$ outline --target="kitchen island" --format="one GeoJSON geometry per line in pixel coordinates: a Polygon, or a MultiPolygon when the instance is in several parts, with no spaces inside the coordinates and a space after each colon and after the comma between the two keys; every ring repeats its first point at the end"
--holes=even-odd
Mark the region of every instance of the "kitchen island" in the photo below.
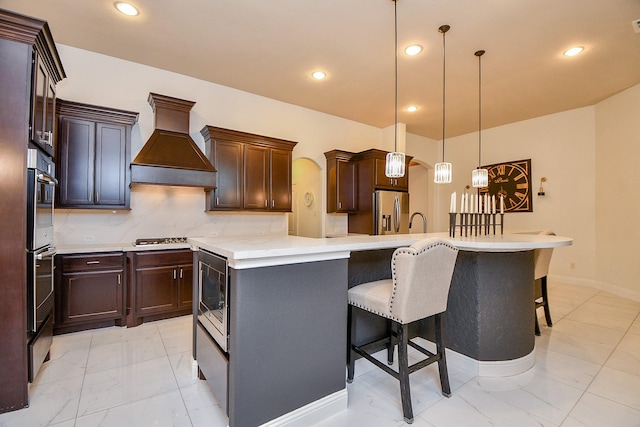
{"type": "MultiPolygon", "coordinates": [[[[447,336],[448,358],[457,358],[466,366],[480,375],[510,375],[530,369],[534,362],[533,249],[569,246],[572,240],[566,237],[513,234],[459,238],[451,238],[445,233],[385,236],[359,236],[325,239],[316,239],[288,236],[193,238],[188,239],[193,248],[226,257],[229,267],[229,347],[226,356],[226,393],[218,391],[217,398],[225,400],[230,426],[277,425],[287,422],[308,425],[346,408],[347,396],[345,382],[347,289],[362,282],[390,277],[390,259],[394,249],[428,237],[442,238],[460,249],[451,289],[447,317],[447,336]]],[[[381,333],[385,329],[361,314],[356,319],[356,342],[381,333]]],[[[417,325],[415,334],[429,338],[430,325],[417,325]]]]}

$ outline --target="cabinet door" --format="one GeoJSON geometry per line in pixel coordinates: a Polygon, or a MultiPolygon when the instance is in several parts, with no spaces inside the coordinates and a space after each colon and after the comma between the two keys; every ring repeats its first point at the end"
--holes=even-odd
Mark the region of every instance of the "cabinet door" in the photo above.
{"type": "Polygon", "coordinates": [[[122,288],[123,272],[119,271],[95,271],[66,273],[62,273],[62,324],[68,324],[118,318],[123,316],[123,292],[122,288]]]}
{"type": "Polygon", "coordinates": [[[178,308],[187,308],[192,306],[193,270],[193,264],[186,264],[178,266],[178,278],[179,282],[178,287],[178,308]]]}
{"type": "Polygon", "coordinates": [[[392,178],[388,178],[385,173],[386,159],[375,158],[375,171],[374,180],[375,178],[374,184],[376,188],[394,189],[394,181],[392,178]]]}
{"type": "Polygon", "coordinates": [[[268,149],[255,146],[246,145],[244,151],[244,209],[267,209],[269,196],[267,186],[269,171],[268,167],[269,163],[269,154],[268,149]]]}
{"type": "Polygon", "coordinates": [[[126,130],[126,126],[122,125],[101,123],[96,123],[95,128],[95,192],[94,196],[95,200],[95,204],[108,206],[121,207],[126,207],[126,195],[125,191],[128,185],[126,181],[127,175],[126,153],[127,147],[126,130]]]}
{"type": "Polygon", "coordinates": [[[35,52],[33,57],[34,65],[33,77],[31,122],[30,124],[31,130],[31,140],[53,156],[53,136],[49,132],[54,128],[51,126],[47,126],[48,113],[47,109],[49,85],[49,79],[48,72],[44,64],[38,55],[35,52]]]}
{"type": "Polygon", "coordinates": [[[269,208],[273,210],[290,212],[292,203],[291,188],[292,183],[291,170],[292,164],[291,155],[291,151],[275,149],[272,148],[270,158],[270,204],[269,208]]]}
{"type": "Polygon", "coordinates": [[[210,204],[211,209],[242,209],[243,205],[243,146],[242,144],[220,140],[215,140],[212,149],[213,164],[217,171],[217,188],[212,191],[213,199],[210,204]]]}
{"type": "Polygon", "coordinates": [[[176,266],[164,267],[140,267],[136,268],[136,279],[135,283],[136,301],[136,312],[137,316],[143,316],[167,312],[177,309],[178,301],[177,277],[178,273],[176,266]]]}
{"type": "Polygon", "coordinates": [[[337,212],[348,212],[357,210],[357,194],[356,167],[355,163],[341,160],[338,160],[337,165],[337,177],[336,181],[337,187],[337,212]]]}
{"type": "Polygon", "coordinates": [[[58,166],[60,182],[59,187],[59,199],[56,205],[60,207],[94,205],[94,171],[95,149],[95,123],[91,121],[72,118],[62,118],[60,127],[59,162],[58,166]]]}
{"type": "Polygon", "coordinates": [[[375,158],[375,187],[380,188],[400,190],[408,191],[408,174],[409,168],[408,161],[405,167],[405,176],[398,178],[388,178],[385,173],[386,165],[386,159],[375,158]]]}

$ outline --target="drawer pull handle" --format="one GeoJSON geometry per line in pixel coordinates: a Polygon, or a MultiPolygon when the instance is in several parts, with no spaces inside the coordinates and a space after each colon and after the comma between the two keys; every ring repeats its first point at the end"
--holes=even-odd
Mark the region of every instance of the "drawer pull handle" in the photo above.
{"type": "Polygon", "coordinates": [[[86,263],[87,265],[98,264],[101,262],[99,261],[87,261],[86,263]]]}
{"type": "Polygon", "coordinates": [[[120,285],[121,285],[121,274],[118,274],[117,277],[118,281],[117,284],[120,285]]]}

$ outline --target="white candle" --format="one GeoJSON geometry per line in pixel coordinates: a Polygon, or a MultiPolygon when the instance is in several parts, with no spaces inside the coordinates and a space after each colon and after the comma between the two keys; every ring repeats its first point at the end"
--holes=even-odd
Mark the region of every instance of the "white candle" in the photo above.
{"type": "Polygon", "coordinates": [[[495,195],[492,195],[492,214],[496,214],[496,202],[495,195]]]}
{"type": "Polygon", "coordinates": [[[487,214],[489,213],[489,201],[488,194],[485,194],[484,201],[484,213],[487,214]]]}
{"type": "Polygon", "coordinates": [[[453,208],[452,212],[455,213],[457,212],[457,204],[456,206],[457,201],[456,199],[457,195],[456,192],[453,192],[452,198],[453,200],[453,208]]]}
{"type": "Polygon", "coordinates": [[[500,198],[500,213],[503,214],[504,214],[504,197],[501,193],[500,198]]]}
{"type": "Polygon", "coordinates": [[[465,193],[465,213],[469,213],[469,194],[467,193],[465,193]]]}

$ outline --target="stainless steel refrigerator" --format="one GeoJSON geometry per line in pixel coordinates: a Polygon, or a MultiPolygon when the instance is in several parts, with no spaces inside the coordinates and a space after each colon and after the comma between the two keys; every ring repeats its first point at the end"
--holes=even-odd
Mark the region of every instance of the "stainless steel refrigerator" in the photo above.
{"type": "Polygon", "coordinates": [[[374,229],[376,235],[397,234],[404,234],[409,233],[409,194],[405,192],[389,191],[378,190],[374,192],[373,196],[374,218],[374,229]]]}

